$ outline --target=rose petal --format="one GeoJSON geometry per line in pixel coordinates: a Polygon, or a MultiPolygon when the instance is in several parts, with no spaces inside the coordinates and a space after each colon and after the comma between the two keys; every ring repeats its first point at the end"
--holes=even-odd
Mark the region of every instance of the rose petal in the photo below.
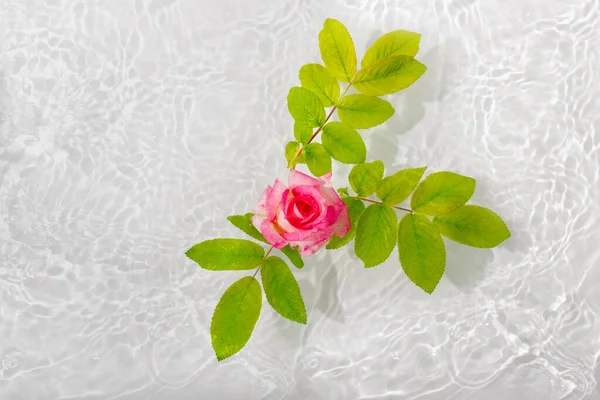
{"type": "Polygon", "coordinates": [[[322,183],[322,182],[299,171],[294,170],[290,172],[288,180],[288,184],[291,190],[292,189],[297,186],[305,185],[306,186],[319,187],[322,183]]]}
{"type": "Polygon", "coordinates": [[[307,185],[299,185],[292,188],[291,190],[294,197],[299,196],[305,195],[313,197],[321,203],[325,205],[325,200],[320,191],[318,187],[311,186],[307,185]]]}
{"type": "Polygon", "coordinates": [[[298,242],[298,248],[299,252],[302,257],[306,257],[311,255],[315,253],[325,246],[333,233],[333,229],[329,228],[317,232],[313,232],[313,235],[308,239],[302,242],[298,242]]]}
{"type": "Polygon", "coordinates": [[[294,226],[298,228],[303,228],[306,224],[311,222],[318,218],[322,212],[324,206],[318,202],[318,200],[311,196],[307,195],[302,195],[293,198],[288,204],[287,208],[285,211],[287,220],[294,226]],[[303,214],[303,212],[296,207],[298,203],[303,203],[311,208],[310,212],[303,214]]]}
{"type": "Polygon", "coordinates": [[[268,197],[272,190],[272,186],[267,186],[267,187],[263,192],[260,197],[258,202],[253,211],[254,214],[262,214],[266,215],[267,214],[266,209],[266,202],[268,197]]]}
{"type": "Polygon", "coordinates": [[[313,236],[314,232],[313,232],[309,230],[296,230],[298,231],[282,233],[281,236],[286,240],[290,242],[297,242],[304,241],[313,236]]]}
{"type": "Polygon", "coordinates": [[[288,241],[283,238],[276,230],[273,223],[266,220],[260,225],[260,230],[263,235],[267,241],[276,248],[280,249],[284,247],[288,244],[288,241]]]}
{"type": "Polygon", "coordinates": [[[322,182],[326,184],[330,184],[331,178],[332,176],[332,172],[330,172],[324,175],[319,178],[322,182]]]}
{"type": "Polygon", "coordinates": [[[281,199],[281,203],[280,208],[284,210],[287,209],[289,201],[293,199],[293,197],[290,189],[286,189],[283,193],[281,199]]]}
{"type": "Polygon", "coordinates": [[[260,230],[261,223],[267,218],[266,201],[272,190],[272,186],[268,186],[261,195],[257,204],[253,210],[253,214],[254,214],[251,218],[251,220],[256,229],[260,230]]]}
{"type": "Polygon", "coordinates": [[[277,209],[280,204],[282,200],[282,196],[287,189],[285,185],[278,179],[276,179],[275,183],[272,190],[268,195],[266,201],[266,209],[268,218],[270,221],[274,220],[277,212],[277,209]]]}
{"type": "Polygon", "coordinates": [[[333,205],[340,202],[343,203],[337,192],[333,187],[325,185],[322,185],[319,189],[321,195],[325,200],[328,206],[329,205],[333,205]]]}
{"type": "Polygon", "coordinates": [[[351,223],[350,221],[347,207],[344,207],[336,222],[335,222],[333,226],[334,232],[339,238],[343,237],[350,231],[351,227],[351,223]]]}
{"type": "Polygon", "coordinates": [[[275,220],[276,223],[279,228],[279,231],[288,232],[298,231],[297,230],[297,228],[293,226],[285,215],[284,211],[281,207],[278,211],[277,216],[275,220]]]}
{"type": "Polygon", "coordinates": [[[343,210],[337,208],[332,206],[326,207],[326,212],[322,214],[319,218],[312,222],[305,224],[302,228],[309,229],[314,231],[324,229],[331,226],[335,224],[343,210]]]}
{"type": "Polygon", "coordinates": [[[323,220],[326,216],[327,210],[327,206],[325,200],[321,195],[318,189],[309,186],[303,185],[302,186],[298,186],[292,189],[293,194],[298,197],[303,196],[311,197],[319,206],[318,214],[316,216],[312,216],[303,221],[299,221],[295,220],[293,222],[289,216],[288,219],[293,225],[304,229],[308,229],[314,226],[323,220]]]}
{"type": "Polygon", "coordinates": [[[288,203],[288,207],[286,209],[286,214],[294,215],[298,218],[306,218],[315,211],[320,211],[324,204],[317,199],[312,196],[308,195],[299,195],[301,196],[296,196],[288,203]],[[300,210],[299,206],[303,206],[300,210]]]}
{"type": "Polygon", "coordinates": [[[262,214],[255,214],[251,217],[251,221],[255,228],[260,231],[262,223],[266,220],[266,215],[262,214]]]}

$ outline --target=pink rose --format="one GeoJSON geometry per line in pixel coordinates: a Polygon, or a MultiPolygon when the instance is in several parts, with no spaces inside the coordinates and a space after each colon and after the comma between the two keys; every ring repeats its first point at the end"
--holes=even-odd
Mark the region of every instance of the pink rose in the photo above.
{"type": "Polygon", "coordinates": [[[293,248],[298,248],[300,254],[305,257],[313,254],[326,245],[333,233],[342,238],[350,229],[350,222],[347,207],[330,183],[331,172],[317,179],[294,170],[289,175],[288,188],[278,178],[274,185],[266,188],[254,210],[252,221],[254,225],[264,236],[267,241],[276,248],[281,249],[288,244],[293,248]]]}

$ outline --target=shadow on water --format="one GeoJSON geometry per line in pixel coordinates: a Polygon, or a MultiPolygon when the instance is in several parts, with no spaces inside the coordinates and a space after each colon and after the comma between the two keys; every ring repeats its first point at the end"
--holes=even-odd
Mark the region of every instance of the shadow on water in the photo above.
{"type": "Polygon", "coordinates": [[[326,252],[324,257],[320,259],[307,259],[305,268],[308,267],[315,270],[316,276],[314,280],[315,285],[306,281],[302,283],[303,296],[305,300],[307,311],[312,313],[312,319],[318,318],[319,312],[327,318],[340,322],[344,322],[344,315],[341,300],[339,294],[339,272],[329,252],[326,252]]]}
{"type": "Polygon", "coordinates": [[[484,280],[489,272],[489,266],[493,255],[492,250],[473,248],[456,243],[449,240],[445,240],[446,248],[446,261],[445,276],[460,290],[464,292],[471,292],[484,280]]]}
{"type": "Polygon", "coordinates": [[[371,136],[370,151],[383,161],[386,166],[393,163],[397,155],[400,144],[400,136],[414,129],[425,116],[427,103],[441,100],[443,96],[442,81],[444,65],[444,58],[438,45],[425,53],[422,57],[416,57],[427,66],[428,70],[417,82],[408,88],[394,95],[389,99],[397,112],[382,127],[373,129],[371,136]]]}
{"type": "Polygon", "coordinates": [[[324,266],[325,273],[320,280],[320,289],[316,304],[316,309],[320,310],[327,317],[339,322],[343,322],[345,321],[343,308],[339,293],[339,272],[335,265],[324,266]]]}
{"type": "Polygon", "coordinates": [[[278,330],[282,337],[286,337],[291,342],[301,341],[303,344],[311,333],[309,327],[316,326],[316,321],[324,317],[342,323],[345,321],[343,308],[341,299],[339,295],[339,275],[338,266],[334,263],[330,254],[326,252],[324,258],[312,257],[305,260],[305,267],[301,272],[294,271],[300,288],[307,312],[308,325],[299,331],[294,324],[283,318],[277,318],[274,322],[274,328],[278,330]],[[315,274],[314,278],[310,278],[309,275],[315,274]]]}

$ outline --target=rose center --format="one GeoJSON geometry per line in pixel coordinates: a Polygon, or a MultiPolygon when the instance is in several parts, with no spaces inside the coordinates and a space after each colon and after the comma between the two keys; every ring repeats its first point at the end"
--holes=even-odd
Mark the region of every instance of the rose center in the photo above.
{"type": "Polygon", "coordinates": [[[313,210],[313,206],[310,204],[303,201],[297,201],[295,205],[302,216],[308,216],[313,210]]]}
{"type": "Polygon", "coordinates": [[[287,209],[286,216],[288,220],[293,226],[300,227],[315,220],[321,213],[321,206],[314,198],[308,195],[300,195],[291,199],[287,209]]]}

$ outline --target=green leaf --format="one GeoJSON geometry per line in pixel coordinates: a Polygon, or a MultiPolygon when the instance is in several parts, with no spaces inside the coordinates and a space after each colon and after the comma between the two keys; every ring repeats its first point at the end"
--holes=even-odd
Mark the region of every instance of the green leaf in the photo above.
{"type": "Polygon", "coordinates": [[[312,174],[319,177],[328,173],[332,171],[332,162],[331,157],[324,147],[319,143],[314,142],[309,144],[305,147],[304,151],[306,155],[306,162],[309,169],[312,174]]]}
{"type": "Polygon", "coordinates": [[[303,144],[307,144],[313,134],[313,128],[310,123],[305,122],[301,121],[294,121],[294,136],[299,143],[303,144]]]}
{"type": "Polygon", "coordinates": [[[304,266],[304,262],[297,248],[293,249],[288,245],[281,249],[281,252],[286,255],[293,265],[299,269],[302,269],[304,266]]]}
{"type": "Polygon", "coordinates": [[[350,196],[349,192],[349,188],[347,187],[343,187],[345,188],[338,188],[337,191],[341,198],[342,197],[348,197],[350,196]]]}
{"type": "Polygon", "coordinates": [[[456,242],[469,246],[480,248],[491,248],[497,246],[511,236],[510,231],[500,216],[491,210],[483,207],[472,205],[465,205],[449,213],[435,217],[433,222],[441,234],[456,242]]]}
{"type": "Polygon", "coordinates": [[[329,154],[335,159],[343,163],[350,164],[363,163],[366,158],[366,147],[362,138],[358,132],[342,122],[330,122],[324,126],[321,140],[323,145],[329,154]]]}
{"type": "Polygon", "coordinates": [[[425,216],[414,214],[406,214],[400,222],[398,232],[398,244],[399,258],[403,269],[410,280],[426,292],[431,294],[437,285],[444,272],[446,259],[446,254],[444,242],[439,233],[431,221],[425,216]]]}
{"type": "Polygon", "coordinates": [[[217,239],[207,240],[195,245],[186,252],[186,256],[199,264],[203,268],[209,270],[247,270],[255,268],[261,264],[264,254],[264,250],[260,245],[248,240],[219,238],[217,239]]]}
{"type": "Polygon", "coordinates": [[[411,199],[411,208],[416,212],[427,215],[436,216],[445,214],[463,205],[472,197],[477,182],[472,178],[449,172],[442,171],[434,173],[425,178],[419,185],[415,191],[411,199]]]}
{"type": "Polygon", "coordinates": [[[218,360],[220,361],[229,357],[240,351],[248,341],[259,317],[262,304],[262,295],[260,285],[257,280],[253,277],[248,276],[240,279],[234,283],[226,290],[216,306],[211,322],[210,330],[211,334],[212,345],[218,360]]]}
{"type": "Polygon", "coordinates": [[[336,79],[345,82],[351,82],[356,72],[356,64],[357,64],[355,48],[351,37],[345,26],[340,22],[334,19],[329,18],[325,20],[323,28],[319,34],[319,45],[321,56],[326,67],[336,79]]]}
{"type": "MultiPolygon", "coordinates": [[[[254,215],[251,213],[247,213],[243,215],[234,215],[227,218],[232,224],[253,238],[262,242],[268,243],[260,231],[257,230],[253,224],[251,218],[254,215]]],[[[279,250],[289,258],[293,265],[300,269],[304,268],[304,262],[297,249],[293,249],[288,245],[279,250]]]]}
{"type": "Polygon", "coordinates": [[[288,168],[294,168],[297,163],[304,164],[306,161],[305,155],[303,151],[298,158],[294,158],[300,149],[300,143],[293,141],[291,141],[286,144],[285,151],[285,156],[288,163],[288,168]]]}
{"type": "Polygon", "coordinates": [[[373,96],[380,96],[393,93],[406,88],[413,84],[416,80],[422,76],[426,70],[426,66],[409,56],[393,56],[376,61],[358,72],[354,80],[354,86],[356,90],[362,93],[373,96]]]}
{"type": "Polygon", "coordinates": [[[416,187],[427,167],[420,168],[415,168],[403,169],[392,175],[383,179],[376,192],[378,198],[383,202],[390,205],[394,205],[400,203],[405,200],[416,187]]]}
{"type": "Polygon", "coordinates": [[[335,104],[340,95],[340,87],[338,82],[331,74],[328,69],[319,64],[306,64],[299,70],[299,78],[302,86],[310,90],[317,95],[325,107],[329,107],[335,104]]]}
{"type": "Polygon", "coordinates": [[[374,193],[380,184],[384,173],[384,164],[379,160],[367,163],[361,163],[354,166],[349,174],[349,181],[352,188],[357,195],[361,197],[368,197],[374,193]]]}
{"type": "MultiPolygon", "coordinates": [[[[294,141],[291,141],[286,144],[285,151],[285,157],[288,163],[288,166],[292,167],[294,166],[290,164],[298,152],[300,148],[300,144],[299,143],[294,141]]],[[[299,161],[294,159],[295,163],[299,161]]]]}
{"type": "Polygon", "coordinates": [[[395,111],[390,103],[380,98],[361,94],[352,94],[344,97],[339,101],[338,108],[339,117],[341,121],[356,129],[367,129],[382,124],[392,116],[395,111]]]}
{"type": "Polygon", "coordinates": [[[287,97],[287,101],[289,112],[295,120],[306,124],[312,127],[317,127],[322,125],[325,121],[326,116],[323,104],[315,94],[306,88],[300,87],[292,87],[289,92],[287,97]]]}
{"type": "Polygon", "coordinates": [[[264,264],[261,268],[261,274],[263,286],[267,300],[272,307],[282,316],[295,322],[306,324],[307,320],[306,310],[297,281],[286,263],[280,258],[272,256],[266,259],[264,264]]]}
{"type": "Polygon", "coordinates": [[[364,263],[367,268],[378,265],[385,261],[390,255],[396,244],[397,230],[397,219],[396,214],[393,209],[386,205],[376,204],[372,204],[363,212],[358,223],[354,249],[356,254],[364,263]]]}
{"type": "Polygon", "coordinates": [[[349,197],[345,197],[341,200],[343,200],[347,207],[351,224],[351,228],[345,236],[341,238],[335,235],[332,236],[325,249],[337,249],[347,244],[355,237],[357,229],[357,225],[360,218],[365,209],[365,206],[363,202],[355,198],[349,197]]]}
{"type": "Polygon", "coordinates": [[[421,36],[419,33],[412,32],[404,30],[395,30],[384,35],[377,39],[373,44],[366,52],[361,63],[361,67],[364,68],[374,63],[375,61],[392,56],[404,55],[413,57],[418,53],[421,36]]]}
{"type": "Polygon", "coordinates": [[[268,243],[260,231],[258,231],[252,223],[251,217],[254,215],[251,213],[247,213],[243,215],[234,215],[227,217],[228,221],[229,221],[236,227],[251,237],[261,242],[268,243]]]}

